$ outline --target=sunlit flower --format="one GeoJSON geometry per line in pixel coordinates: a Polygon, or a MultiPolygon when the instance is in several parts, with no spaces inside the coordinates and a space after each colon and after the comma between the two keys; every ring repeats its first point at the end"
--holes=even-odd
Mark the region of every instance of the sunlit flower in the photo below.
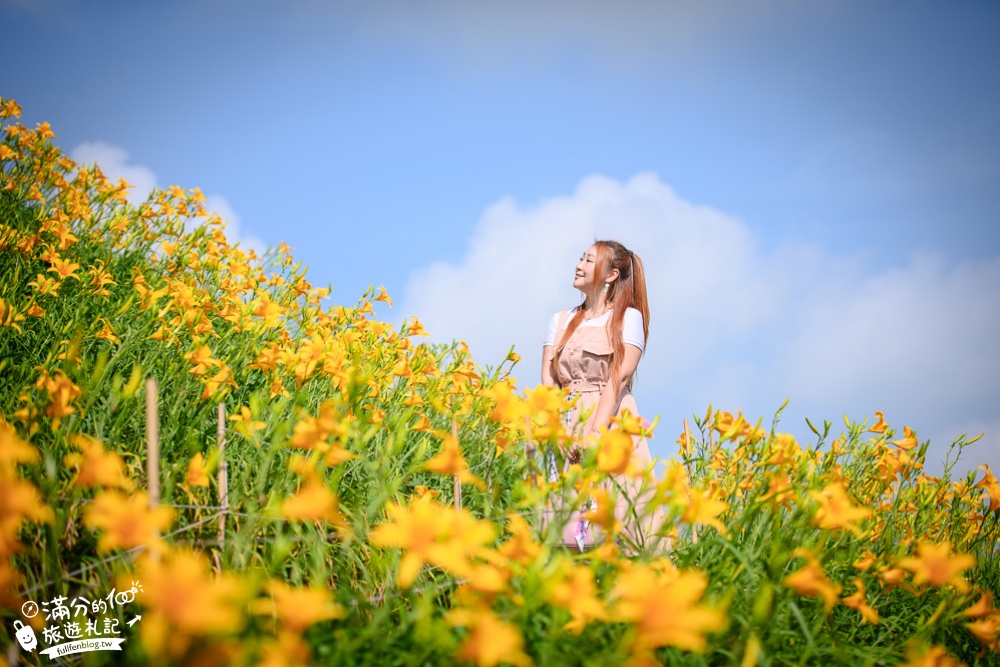
{"type": "Polygon", "coordinates": [[[285,629],[292,632],[301,632],[317,622],[344,617],[345,611],[340,605],[333,601],[327,588],[313,587],[292,587],[281,581],[273,580],[266,585],[271,600],[259,600],[253,609],[259,614],[273,614],[278,618],[285,629]]]}
{"type": "Polygon", "coordinates": [[[961,615],[972,618],[981,618],[993,613],[1000,611],[993,607],[993,595],[992,591],[980,590],[980,598],[972,605],[964,610],[961,615]]]}
{"type": "Polygon", "coordinates": [[[88,527],[102,531],[98,544],[98,552],[106,552],[116,548],[129,549],[140,546],[145,546],[152,550],[162,550],[165,546],[159,534],[171,525],[173,518],[173,511],[168,507],[158,506],[150,509],[149,499],[146,493],[141,491],[129,496],[125,495],[118,491],[110,490],[101,493],[85,508],[84,523],[88,527]]]}
{"type": "Polygon", "coordinates": [[[609,620],[608,614],[604,604],[597,595],[597,589],[594,582],[593,571],[586,565],[567,565],[557,572],[555,580],[549,582],[549,592],[547,598],[551,603],[567,609],[572,616],[572,620],[563,626],[564,630],[577,635],[589,624],[595,621],[609,620]]]}
{"type": "Polygon", "coordinates": [[[783,584],[794,590],[800,595],[823,598],[824,603],[824,609],[828,614],[836,602],[842,588],[839,584],[835,584],[828,579],[820,563],[807,549],[796,549],[794,555],[806,558],[806,565],[783,579],[783,584]]]}
{"type": "Polygon", "coordinates": [[[406,589],[410,586],[425,563],[440,566],[458,576],[467,576],[470,571],[469,559],[481,555],[486,544],[492,542],[494,531],[492,522],[478,521],[464,510],[457,512],[425,496],[407,506],[391,503],[386,508],[389,520],[371,530],[369,541],[374,546],[403,548],[405,553],[400,564],[397,579],[400,586],[406,589]]]}
{"type": "Polygon", "coordinates": [[[316,474],[307,476],[297,493],[283,501],[279,511],[280,515],[288,519],[326,521],[344,530],[348,527],[345,519],[339,510],[339,499],[316,474]]]}
{"type": "Polygon", "coordinates": [[[597,457],[597,467],[602,472],[618,475],[634,475],[637,471],[632,455],[634,448],[634,444],[631,437],[622,429],[612,429],[601,432],[597,457]]]}
{"type": "Polygon", "coordinates": [[[680,520],[692,525],[705,524],[714,527],[724,536],[727,532],[726,526],[717,518],[729,508],[729,504],[716,498],[714,493],[710,490],[692,490],[690,494],[689,499],[680,520]]]}
{"type": "Polygon", "coordinates": [[[896,667],[965,667],[965,664],[955,659],[948,655],[944,647],[936,646],[925,648],[915,645],[911,645],[906,652],[907,662],[901,664],[896,667]]]}
{"type": "Polygon", "coordinates": [[[916,587],[926,583],[938,587],[948,584],[953,586],[961,592],[968,590],[968,584],[961,575],[965,570],[975,567],[976,561],[974,556],[967,554],[952,554],[950,545],[947,541],[940,544],[922,543],[918,545],[916,555],[901,559],[898,564],[900,568],[908,570],[914,574],[912,582],[916,587]]]}
{"type": "Polygon", "coordinates": [[[388,295],[384,286],[379,286],[377,295],[373,297],[375,301],[379,301],[388,303],[391,307],[392,303],[392,298],[388,296],[388,295]]]}
{"type": "Polygon", "coordinates": [[[248,437],[267,426],[265,422],[254,420],[249,407],[241,405],[236,413],[227,418],[235,423],[235,429],[242,434],[248,437]]]}
{"type": "Polygon", "coordinates": [[[469,628],[468,634],[456,653],[457,660],[473,662],[480,667],[494,667],[502,663],[507,663],[521,667],[528,667],[534,663],[523,650],[523,639],[517,628],[504,621],[491,610],[482,606],[474,609],[459,608],[448,612],[446,617],[450,625],[469,628]]]}
{"type": "Polygon", "coordinates": [[[431,431],[433,427],[429,419],[424,414],[420,414],[419,418],[416,424],[410,427],[410,430],[427,432],[431,431]]]}
{"type": "Polygon", "coordinates": [[[843,598],[841,601],[845,606],[857,610],[861,615],[864,623],[879,624],[879,616],[877,610],[867,604],[865,587],[861,578],[857,577],[852,580],[857,590],[851,595],[843,598]]]}
{"type": "Polygon", "coordinates": [[[523,565],[527,565],[534,561],[541,554],[541,546],[535,541],[530,528],[524,518],[517,514],[508,514],[507,530],[511,533],[511,538],[500,546],[499,553],[506,558],[523,565]]]}
{"type": "Polygon", "coordinates": [[[75,272],[80,268],[80,265],[58,256],[52,260],[52,266],[47,270],[55,272],[62,280],[69,278],[79,279],[75,272]]]}
{"type": "Polygon", "coordinates": [[[22,333],[22,328],[16,323],[25,319],[24,315],[16,312],[13,307],[9,305],[0,297],[0,326],[9,326],[16,330],[18,333],[22,333]]]}
{"type": "Polygon", "coordinates": [[[106,340],[116,345],[119,344],[119,340],[109,323],[105,318],[100,318],[99,321],[103,323],[102,329],[94,337],[105,340],[106,340]]]}
{"type": "Polygon", "coordinates": [[[145,608],[140,625],[143,644],[152,655],[159,655],[168,650],[173,653],[185,653],[191,638],[240,632],[246,621],[245,602],[249,595],[246,585],[234,576],[226,574],[213,574],[205,557],[193,551],[181,550],[166,553],[160,558],[144,556],[139,560],[135,574],[126,576],[119,585],[125,589],[133,578],[142,584],[142,592],[138,597],[145,608]]]}
{"type": "Polygon", "coordinates": [[[906,451],[910,451],[919,444],[914,432],[908,426],[904,426],[904,436],[901,440],[892,441],[896,446],[906,451]]]}
{"type": "Polygon", "coordinates": [[[132,490],[133,486],[132,480],[127,477],[123,460],[117,453],[105,451],[100,441],[92,437],[80,434],[74,434],[70,439],[79,451],[68,454],[63,458],[66,466],[77,468],[77,474],[73,482],[77,486],[89,488],[98,486],[113,487],[125,490],[132,490]]]}
{"type": "Polygon", "coordinates": [[[232,378],[232,374],[229,368],[224,365],[211,377],[206,379],[202,379],[203,387],[203,391],[200,398],[204,400],[210,399],[218,395],[224,386],[235,388],[239,387],[232,378]]]}
{"type": "Polygon", "coordinates": [[[853,506],[842,484],[838,482],[828,485],[820,492],[810,491],[809,495],[820,503],[820,507],[812,519],[812,523],[824,529],[831,530],[846,529],[860,536],[862,531],[854,523],[871,515],[872,511],[866,508],[853,506]]]}
{"type": "Polygon", "coordinates": [[[641,655],[661,646],[672,646],[684,650],[700,652],[706,649],[706,634],[723,630],[727,625],[725,613],[700,603],[708,584],[707,577],[692,571],[658,573],[647,565],[636,563],[618,576],[612,596],[614,601],[610,609],[612,620],[633,624],[628,641],[631,650],[641,655]]]}
{"type": "Polygon", "coordinates": [[[441,450],[424,464],[425,469],[432,472],[448,475],[458,475],[461,482],[472,483],[482,485],[481,481],[469,471],[469,466],[462,452],[457,439],[450,432],[439,430],[435,432],[442,440],[441,450]]]}
{"type": "Polygon", "coordinates": [[[983,618],[966,624],[966,628],[985,646],[996,652],[1000,652],[1000,613],[993,613],[983,618]]]}
{"type": "Polygon", "coordinates": [[[97,260],[92,268],[92,276],[89,284],[96,289],[95,294],[102,296],[109,296],[110,292],[105,288],[110,285],[117,285],[114,279],[106,268],[103,261],[97,260]]]}
{"type": "Polygon", "coordinates": [[[190,460],[187,467],[185,482],[190,486],[208,487],[210,483],[207,467],[202,453],[198,451],[190,460]]]}
{"type": "Polygon", "coordinates": [[[49,397],[49,401],[44,413],[52,419],[52,429],[57,431],[62,419],[74,413],[77,409],[71,404],[82,395],[82,391],[62,372],[58,371],[55,376],[50,376],[47,371],[41,368],[41,374],[35,383],[37,389],[46,391],[49,397]]]}
{"type": "Polygon", "coordinates": [[[875,413],[876,419],[876,423],[871,426],[868,430],[869,432],[878,433],[883,433],[889,428],[885,421],[883,412],[876,410],[875,413]]]}
{"type": "Polygon", "coordinates": [[[622,530],[622,525],[615,513],[615,504],[610,494],[604,488],[596,488],[591,493],[592,507],[583,514],[583,518],[599,527],[609,536],[615,535],[622,530]]]}
{"type": "Polygon", "coordinates": [[[989,511],[995,511],[1000,509],[1000,483],[992,473],[989,464],[984,464],[977,468],[984,471],[984,477],[974,485],[977,488],[984,488],[989,495],[989,511]]]}
{"type": "Polygon", "coordinates": [[[412,318],[412,324],[408,327],[407,332],[407,336],[429,336],[416,316],[414,315],[412,318]]]}

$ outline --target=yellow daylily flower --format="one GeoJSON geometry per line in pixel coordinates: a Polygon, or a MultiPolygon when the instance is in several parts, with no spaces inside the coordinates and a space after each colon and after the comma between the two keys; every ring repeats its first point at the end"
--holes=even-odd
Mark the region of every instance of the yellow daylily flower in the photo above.
{"type": "Polygon", "coordinates": [[[842,589],[839,584],[834,584],[826,575],[821,565],[814,555],[806,549],[800,548],[794,551],[793,555],[806,558],[806,565],[784,578],[782,583],[802,596],[819,597],[823,599],[824,609],[827,614],[831,611],[842,589]]]}
{"type": "Polygon", "coordinates": [[[117,548],[125,550],[140,546],[156,551],[162,551],[166,546],[159,534],[169,527],[173,519],[173,511],[168,507],[159,506],[150,509],[148,495],[143,491],[127,496],[116,490],[109,490],[98,494],[92,503],[85,508],[84,523],[88,527],[102,531],[98,544],[98,551],[104,553],[117,548]]]}
{"type": "Polygon", "coordinates": [[[283,629],[296,633],[301,633],[313,624],[327,620],[342,618],[345,614],[344,607],[331,600],[329,589],[317,587],[294,587],[276,579],[267,583],[267,590],[270,596],[270,600],[259,600],[252,608],[257,614],[272,614],[281,622],[283,629]]]}
{"type": "Polygon", "coordinates": [[[126,476],[124,460],[116,453],[105,451],[100,441],[95,438],[80,434],[76,434],[71,437],[74,446],[80,451],[68,454],[64,458],[64,464],[77,469],[77,474],[72,482],[77,486],[87,488],[101,486],[118,488],[128,491],[133,488],[133,481],[126,476]]]}
{"type": "Polygon", "coordinates": [[[948,583],[961,592],[968,590],[968,584],[961,575],[964,571],[975,567],[976,561],[975,556],[960,553],[952,555],[950,543],[946,542],[935,544],[925,542],[918,545],[916,555],[899,560],[898,566],[913,573],[912,583],[916,586],[927,583],[938,588],[948,583]]]}

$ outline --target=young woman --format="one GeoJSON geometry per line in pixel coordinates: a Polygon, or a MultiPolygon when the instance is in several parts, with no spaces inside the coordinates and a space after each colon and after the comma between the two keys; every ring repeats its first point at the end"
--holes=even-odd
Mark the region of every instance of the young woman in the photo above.
{"type": "MultiPolygon", "coordinates": [[[[598,241],[584,252],[576,268],[573,285],[584,294],[584,302],[572,310],[556,313],[551,319],[543,348],[542,381],[545,385],[569,388],[577,397],[576,407],[567,414],[567,425],[576,428],[577,440],[598,433],[601,426],[610,426],[610,419],[627,409],[637,418],[639,413],[631,391],[632,379],[648,338],[649,314],[643,265],[639,257],[616,241],[598,241]],[[579,415],[588,413],[586,420],[580,425],[579,415]]],[[[636,484],[630,480],[618,479],[620,496],[614,512],[625,527],[625,534],[638,545],[649,545],[661,513],[647,510],[644,500],[650,493],[640,498],[636,484]],[[621,497],[621,489],[630,497],[621,497]]],[[[565,545],[582,550],[592,545],[595,538],[593,529],[583,516],[593,505],[587,500],[579,510],[556,520],[563,521],[562,540],[565,545]]],[[[649,467],[652,461],[645,438],[635,436],[633,454],[640,469],[649,467]]],[[[558,475],[553,456],[548,462],[550,478],[558,475]]],[[[568,457],[573,463],[580,458],[576,449],[568,457]]]]}

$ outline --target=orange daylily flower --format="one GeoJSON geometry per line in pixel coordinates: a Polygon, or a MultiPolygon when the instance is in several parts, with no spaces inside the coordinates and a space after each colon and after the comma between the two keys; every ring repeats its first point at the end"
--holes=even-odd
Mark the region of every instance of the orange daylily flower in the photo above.
{"type": "Polygon", "coordinates": [[[563,629],[573,634],[578,634],[589,624],[595,621],[607,621],[609,617],[606,607],[597,595],[597,589],[594,582],[593,571],[587,565],[573,565],[567,564],[557,574],[555,580],[549,583],[548,601],[569,611],[573,619],[564,625],[563,629]]]}
{"type": "Polygon", "coordinates": [[[146,609],[143,613],[140,633],[146,650],[155,655],[183,653],[189,645],[192,638],[238,632],[244,627],[246,619],[246,600],[249,596],[248,586],[235,576],[225,573],[215,574],[203,554],[184,549],[169,551],[160,558],[140,557],[135,574],[122,579],[118,588],[125,589],[133,578],[142,584],[142,600],[146,609]]]}
{"type": "Polygon", "coordinates": [[[458,475],[462,482],[475,484],[479,486],[483,484],[479,478],[469,472],[468,464],[462,452],[457,439],[450,432],[439,430],[435,434],[442,439],[442,447],[439,453],[424,463],[424,469],[436,473],[448,475],[458,475]]]}
{"type": "Polygon", "coordinates": [[[22,333],[22,328],[16,323],[20,321],[24,321],[25,317],[24,315],[16,312],[13,307],[5,303],[1,297],[0,299],[0,326],[9,326],[15,329],[18,333],[22,333]]]}
{"type": "Polygon", "coordinates": [[[995,511],[1000,509],[1000,483],[992,473],[989,464],[982,464],[978,469],[984,471],[984,477],[973,486],[976,488],[982,488],[986,490],[989,495],[989,511],[995,511]]]}
{"type": "Polygon", "coordinates": [[[455,655],[458,660],[473,662],[480,667],[495,667],[503,662],[519,667],[530,667],[534,663],[523,650],[523,638],[516,627],[504,621],[490,609],[481,606],[474,609],[459,608],[448,612],[446,617],[449,624],[455,626],[468,627],[470,631],[455,655]]]}
{"type": "Polygon", "coordinates": [[[96,338],[106,340],[116,345],[119,344],[119,340],[108,321],[104,318],[99,318],[99,321],[103,323],[102,329],[95,335],[96,338]]]}
{"type": "Polygon", "coordinates": [[[948,655],[945,648],[940,646],[934,646],[929,648],[923,649],[916,645],[912,645],[907,649],[906,654],[907,662],[901,664],[897,667],[966,667],[965,664],[955,659],[948,655]]]}
{"type": "Polygon", "coordinates": [[[703,652],[707,645],[705,634],[724,630],[727,624],[725,613],[700,603],[708,584],[707,577],[694,571],[679,572],[675,571],[658,572],[648,565],[636,563],[620,574],[614,588],[610,613],[613,620],[634,624],[627,636],[630,649],[639,657],[648,655],[652,650],[662,646],[671,646],[688,651],[703,652]]]}
{"type": "Polygon", "coordinates": [[[871,426],[868,430],[869,432],[878,433],[883,433],[889,428],[885,421],[883,412],[876,410],[875,413],[876,419],[876,423],[871,426]]]}
{"type": "Polygon", "coordinates": [[[41,374],[36,383],[36,388],[40,390],[44,389],[50,397],[44,413],[52,419],[52,430],[58,429],[62,419],[77,411],[71,404],[82,395],[81,389],[70,380],[65,374],[60,371],[54,376],[50,376],[46,370],[41,369],[41,374]]]}
{"type": "Polygon", "coordinates": [[[257,614],[272,614],[279,619],[284,629],[299,634],[312,625],[322,621],[341,618],[346,614],[344,608],[331,600],[329,589],[316,587],[294,587],[277,580],[272,580],[266,585],[271,600],[260,600],[252,607],[257,614]]]}
{"type": "Polygon", "coordinates": [[[853,506],[842,484],[837,482],[827,486],[820,492],[810,491],[809,495],[820,503],[820,507],[812,519],[812,523],[824,529],[832,530],[847,529],[859,536],[863,533],[854,523],[871,515],[872,511],[866,508],[853,506]]]}
{"type": "Polygon", "coordinates": [[[720,534],[724,535],[728,532],[726,526],[717,518],[729,508],[729,504],[717,499],[711,490],[700,491],[692,489],[684,511],[680,520],[693,525],[698,524],[704,524],[712,526],[718,530],[720,534]]]}
{"type": "Polygon", "coordinates": [[[782,583],[786,586],[793,589],[800,595],[823,598],[824,603],[824,609],[828,614],[832,609],[842,588],[839,584],[835,584],[828,579],[820,563],[808,550],[800,548],[795,550],[792,554],[806,559],[806,565],[784,578],[782,583]]]}
{"type": "Polygon", "coordinates": [[[519,514],[508,514],[507,530],[511,533],[511,538],[500,546],[498,551],[504,558],[527,566],[541,554],[541,547],[534,539],[529,525],[519,514]]]}
{"type": "Polygon", "coordinates": [[[105,451],[100,441],[95,438],[80,434],[74,434],[71,439],[78,452],[67,454],[64,458],[64,465],[77,468],[77,474],[73,481],[75,485],[87,488],[102,486],[118,488],[128,491],[134,487],[131,479],[127,477],[123,460],[117,453],[105,451]]]}
{"type": "Polygon", "coordinates": [[[210,484],[207,467],[202,453],[198,451],[191,459],[188,464],[185,482],[190,486],[208,487],[210,484]]]}
{"type": "Polygon", "coordinates": [[[228,420],[235,422],[235,429],[245,436],[249,436],[265,427],[267,423],[260,421],[255,421],[248,406],[241,405],[235,414],[229,415],[228,420]]]}
{"type": "Polygon", "coordinates": [[[634,444],[630,435],[624,429],[602,429],[599,441],[599,446],[597,454],[597,469],[608,474],[634,476],[638,472],[633,456],[634,444]]]}
{"type": "Polygon", "coordinates": [[[418,419],[417,423],[410,427],[410,430],[417,431],[427,432],[431,431],[433,427],[429,419],[424,414],[420,414],[420,418],[418,419]]]}
{"type": "Polygon", "coordinates": [[[155,551],[161,551],[166,546],[160,536],[161,532],[171,525],[173,518],[173,511],[168,507],[161,506],[150,508],[148,496],[144,491],[127,496],[118,491],[110,490],[98,494],[93,502],[86,507],[84,517],[84,524],[89,527],[103,531],[98,542],[98,551],[104,553],[116,548],[127,549],[143,546],[155,551]]]}
{"type": "Polygon", "coordinates": [[[904,436],[901,440],[892,441],[896,446],[906,451],[910,451],[919,444],[914,432],[908,426],[904,426],[904,436]]]}
{"type": "Polygon", "coordinates": [[[348,527],[346,520],[339,510],[339,499],[316,474],[309,474],[297,493],[283,501],[279,511],[280,515],[292,520],[304,520],[325,521],[345,531],[348,527]]]}
{"type": "Polygon", "coordinates": [[[76,275],[76,271],[80,268],[79,264],[70,261],[58,256],[53,258],[52,265],[48,270],[56,273],[63,280],[70,278],[79,279],[79,276],[76,275]]]}
{"type": "Polygon", "coordinates": [[[898,564],[900,568],[913,572],[913,584],[917,586],[926,583],[939,588],[948,583],[961,592],[968,590],[968,584],[961,575],[965,570],[975,567],[976,561],[975,556],[960,553],[952,555],[950,543],[944,542],[940,544],[922,543],[917,546],[917,555],[901,559],[898,564]]]}
{"type": "Polygon", "coordinates": [[[410,586],[425,563],[439,566],[458,576],[468,576],[471,571],[469,559],[483,554],[486,545],[492,542],[494,534],[493,523],[486,521],[478,521],[464,510],[458,512],[435,501],[427,494],[406,505],[391,503],[386,508],[390,520],[372,529],[369,540],[373,546],[403,548],[406,552],[401,560],[397,577],[398,584],[405,589],[410,586]]]}
{"type": "Polygon", "coordinates": [[[879,624],[879,616],[877,610],[867,604],[865,593],[866,593],[862,578],[857,577],[852,580],[857,590],[851,595],[843,598],[841,601],[847,607],[857,610],[861,615],[864,623],[879,624]]]}

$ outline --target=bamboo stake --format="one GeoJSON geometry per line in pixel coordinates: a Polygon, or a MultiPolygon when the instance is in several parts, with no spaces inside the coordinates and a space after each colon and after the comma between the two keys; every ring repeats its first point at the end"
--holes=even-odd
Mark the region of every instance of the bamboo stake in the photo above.
{"type": "Polygon", "coordinates": [[[228,510],[228,470],[225,456],[226,412],[224,403],[218,403],[218,414],[217,437],[219,457],[218,482],[219,495],[222,512],[219,518],[220,551],[225,551],[226,514],[228,510]]]}
{"type": "Polygon", "coordinates": [[[150,509],[154,508],[159,504],[160,496],[159,463],[159,432],[158,409],[158,392],[157,383],[154,378],[146,378],[146,416],[147,478],[150,509]]]}
{"type": "MultiPolygon", "coordinates": [[[[159,459],[160,451],[158,409],[158,389],[156,379],[147,377],[146,384],[146,409],[147,481],[149,493],[149,504],[151,511],[158,506],[160,499],[160,482],[159,459]]],[[[158,553],[154,550],[151,555],[154,560],[158,560],[158,553]]]]}

